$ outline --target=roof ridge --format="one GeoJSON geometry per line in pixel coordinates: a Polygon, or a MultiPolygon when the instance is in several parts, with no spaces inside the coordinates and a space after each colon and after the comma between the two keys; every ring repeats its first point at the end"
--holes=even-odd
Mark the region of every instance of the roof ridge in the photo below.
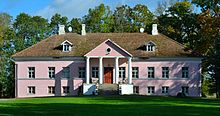
{"type": "Polygon", "coordinates": [[[50,39],[55,36],[56,36],[58,35],[53,35],[40,41],[35,44],[33,44],[33,45],[22,50],[12,55],[12,57],[16,57],[17,55],[30,49],[45,41],[50,39]]]}

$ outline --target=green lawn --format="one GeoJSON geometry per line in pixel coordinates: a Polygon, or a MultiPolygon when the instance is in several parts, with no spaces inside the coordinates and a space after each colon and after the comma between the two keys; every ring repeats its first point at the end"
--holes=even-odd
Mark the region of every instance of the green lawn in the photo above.
{"type": "Polygon", "coordinates": [[[99,116],[97,115],[104,116],[152,116],[157,115],[182,116],[188,115],[197,116],[220,116],[220,101],[212,99],[192,98],[182,98],[166,97],[132,96],[104,96],[106,97],[98,96],[86,96],[82,97],[62,97],[40,98],[32,98],[18,99],[0,100],[0,116],[5,115],[12,115],[21,116],[27,115],[31,116],[38,115],[46,115],[44,116],[53,115],[58,115],[65,116],[69,115],[74,116],[99,116]]]}

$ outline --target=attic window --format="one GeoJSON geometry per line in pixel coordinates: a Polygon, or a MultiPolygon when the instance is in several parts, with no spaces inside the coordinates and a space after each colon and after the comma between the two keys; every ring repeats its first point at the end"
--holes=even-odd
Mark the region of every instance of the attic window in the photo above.
{"type": "Polygon", "coordinates": [[[153,42],[149,42],[146,46],[146,51],[153,52],[151,51],[155,51],[155,44],[153,42]]]}
{"type": "Polygon", "coordinates": [[[68,52],[72,50],[72,43],[67,40],[65,40],[62,44],[61,42],[62,49],[63,47],[63,52],[68,52]]]}

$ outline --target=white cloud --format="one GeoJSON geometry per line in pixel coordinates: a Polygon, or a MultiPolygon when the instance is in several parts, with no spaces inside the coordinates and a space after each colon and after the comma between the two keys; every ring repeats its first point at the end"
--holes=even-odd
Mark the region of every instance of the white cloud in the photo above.
{"type": "Polygon", "coordinates": [[[104,2],[104,0],[55,0],[47,6],[37,12],[36,15],[39,15],[49,19],[56,13],[58,13],[62,15],[63,16],[67,16],[70,21],[73,17],[75,17],[80,18],[88,13],[89,8],[93,8],[104,2]]]}

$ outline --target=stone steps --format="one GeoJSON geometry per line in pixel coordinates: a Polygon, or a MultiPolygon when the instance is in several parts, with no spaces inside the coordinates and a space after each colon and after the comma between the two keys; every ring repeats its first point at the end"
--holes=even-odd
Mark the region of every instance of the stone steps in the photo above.
{"type": "Polygon", "coordinates": [[[101,84],[103,85],[99,85],[98,88],[98,95],[118,95],[119,93],[119,88],[118,84],[101,84]]]}

